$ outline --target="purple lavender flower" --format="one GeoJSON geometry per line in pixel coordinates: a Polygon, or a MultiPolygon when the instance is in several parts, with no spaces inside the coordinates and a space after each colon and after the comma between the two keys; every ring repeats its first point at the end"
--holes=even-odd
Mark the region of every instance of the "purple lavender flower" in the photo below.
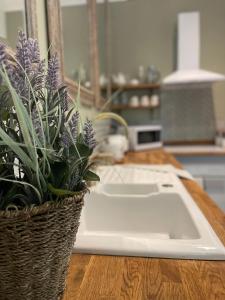
{"type": "MultiPolygon", "coordinates": [[[[7,59],[6,46],[2,43],[0,43],[0,67],[2,68],[4,67],[8,75],[10,81],[12,85],[16,90],[18,93],[18,95],[23,88],[24,90],[24,84],[21,83],[22,78],[19,75],[16,66],[9,62],[8,57],[7,59]]],[[[2,82],[2,80],[0,77],[0,81],[2,82]]]]}
{"type": "Polygon", "coordinates": [[[62,103],[62,108],[63,112],[66,112],[68,109],[68,93],[66,88],[63,89],[65,90],[63,90],[61,98],[62,98],[61,105],[62,103]]]}
{"type": "Polygon", "coordinates": [[[41,74],[43,74],[45,70],[45,59],[44,59],[40,61],[37,66],[37,72],[41,74]]]}
{"type": "Polygon", "coordinates": [[[78,124],[79,118],[79,114],[77,111],[72,117],[70,121],[68,123],[68,127],[67,129],[65,124],[64,127],[64,129],[61,138],[61,143],[62,147],[67,148],[68,148],[73,144],[71,143],[76,143],[78,135],[79,123],[78,124]]]}
{"type": "Polygon", "coordinates": [[[46,87],[52,92],[56,90],[59,86],[59,63],[58,59],[56,55],[55,55],[49,60],[48,65],[48,70],[46,80],[46,87]]]}
{"type": "Polygon", "coordinates": [[[44,86],[45,80],[45,71],[44,73],[45,65],[45,60],[41,60],[37,65],[35,69],[33,71],[32,85],[35,91],[41,90],[44,86]]]}
{"type": "Polygon", "coordinates": [[[32,63],[31,68],[32,72],[29,74],[32,75],[33,83],[33,87],[35,91],[42,89],[44,86],[45,74],[45,60],[40,60],[40,51],[38,43],[39,42],[35,39],[29,38],[27,41],[27,43],[29,51],[30,62],[32,63]]]}
{"type": "Polygon", "coordinates": [[[70,147],[71,143],[71,139],[68,132],[66,128],[65,127],[61,137],[61,145],[62,147],[67,149],[68,148],[70,147]]]}
{"type": "Polygon", "coordinates": [[[25,33],[21,31],[19,31],[18,36],[19,37],[16,48],[16,57],[20,65],[27,74],[30,74],[32,71],[31,59],[30,54],[30,46],[26,37],[25,33]]]}
{"type": "MultiPolygon", "coordinates": [[[[0,67],[2,67],[2,65],[5,65],[6,56],[5,47],[5,46],[2,42],[0,45],[0,67]]],[[[2,84],[2,77],[0,74],[0,84],[2,84]]]]}
{"type": "Polygon", "coordinates": [[[73,140],[74,143],[76,143],[78,134],[79,125],[78,121],[79,123],[79,112],[77,111],[72,117],[69,123],[69,127],[73,140]]]}
{"type": "Polygon", "coordinates": [[[30,55],[30,59],[32,63],[40,63],[40,52],[38,44],[38,41],[35,39],[30,38],[28,40],[27,39],[28,47],[30,55]]]}
{"type": "Polygon", "coordinates": [[[92,125],[91,121],[89,120],[87,120],[84,125],[83,132],[84,130],[84,141],[87,146],[92,149],[96,146],[96,141],[94,137],[95,135],[92,125]]]}
{"type": "MultiPolygon", "coordinates": [[[[16,90],[19,95],[22,89],[23,91],[24,89],[24,84],[21,83],[21,79],[19,75],[18,74],[16,67],[8,61],[6,50],[6,46],[2,43],[0,45],[0,67],[5,69],[8,75],[10,81],[12,85],[16,90]]],[[[3,81],[0,75],[0,85],[3,81]]]]}
{"type": "Polygon", "coordinates": [[[18,64],[10,70],[10,80],[13,86],[16,90],[19,95],[25,100],[29,100],[32,96],[30,93],[30,86],[26,80],[26,76],[28,76],[31,82],[33,88],[35,92],[38,91],[44,87],[45,77],[44,70],[45,72],[45,61],[40,59],[40,52],[37,40],[31,38],[27,39],[24,32],[20,31],[18,34],[19,37],[17,45],[16,57],[18,62],[18,64]],[[27,73],[25,77],[24,71],[27,73]]]}
{"type": "Polygon", "coordinates": [[[6,58],[6,48],[5,44],[1,43],[0,44],[0,63],[1,65],[5,64],[6,58]]]}
{"type": "Polygon", "coordinates": [[[24,74],[19,69],[18,71],[18,66],[14,66],[13,64],[9,64],[7,68],[7,73],[12,86],[13,86],[19,96],[24,100],[29,98],[29,88],[25,81],[24,74]]]}
{"type": "MultiPolygon", "coordinates": [[[[13,71],[13,67],[9,62],[7,57],[6,48],[5,44],[1,43],[0,44],[0,68],[5,69],[8,75],[10,80],[11,80],[12,74],[14,73],[13,71]]],[[[0,75],[0,83],[2,83],[2,79],[0,75]]]]}

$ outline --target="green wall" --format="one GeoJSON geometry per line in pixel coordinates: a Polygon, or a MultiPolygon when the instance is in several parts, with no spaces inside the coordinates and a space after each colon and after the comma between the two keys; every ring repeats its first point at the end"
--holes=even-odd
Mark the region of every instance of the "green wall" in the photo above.
{"type": "Polygon", "coordinates": [[[87,71],[89,67],[89,46],[88,23],[88,17],[87,10],[86,6],[82,6],[62,7],[62,29],[64,45],[64,53],[65,71],[67,76],[73,79],[73,72],[79,70],[82,64],[87,71]]]}
{"type": "MultiPolygon", "coordinates": [[[[147,67],[148,65],[153,64],[159,68],[163,77],[169,74],[175,69],[176,59],[176,26],[177,14],[182,11],[199,11],[201,23],[201,68],[225,74],[225,0],[135,0],[130,1],[114,3],[110,5],[111,28],[111,42],[112,48],[111,52],[112,72],[115,73],[121,71],[132,76],[137,75],[138,66],[142,64],[147,67]]],[[[214,92],[215,111],[217,120],[225,120],[225,83],[215,83],[214,92]]]]}
{"type": "Polygon", "coordinates": [[[21,30],[25,30],[24,20],[25,16],[24,17],[24,12],[20,11],[16,11],[18,12],[7,12],[6,15],[6,28],[7,36],[6,41],[8,45],[14,49],[15,49],[17,40],[18,38],[18,31],[21,30]]]}
{"type": "MultiPolygon", "coordinates": [[[[110,28],[111,48],[111,67],[113,73],[122,72],[127,74],[132,77],[137,75],[139,65],[147,66],[154,63],[159,69],[163,77],[169,74],[175,69],[176,59],[176,26],[177,14],[182,11],[199,11],[201,20],[201,68],[225,74],[225,0],[130,0],[126,2],[118,2],[110,3],[110,20],[111,24],[110,28]]],[[[75,7],[65,7],[62,9],[63,15],[63,32],[65,44],[65,62],[67,75],[71,75],[72,69],[78,69],[81,63],[89,70],[88,43],[88,33],[87,12],[85,6],[77,6],[75,7]]],[[[214,100],[216,117],[217,121],[221,121],[225,120],[225,83],[216,83],[214,86],[214,100]]],[[[98,17],[98,27],[100,62],[100,70],[104,73],[105,59],[104,34],[104,7],[101,3],[97,5],[98,17]]]]}
{"type": "MultiPolygon", "coordinates": [[[[89,28],[88,19],[87,6],[81,5],[82,6],[77,6],[61,7],[62,17],[62,30],[64,45],[64,53],[65,71],[68,76],[73,79],[73,73],[75,70],[79,70],[80,66],[83,65],[87,72],[88,79],[90,75],[89,45],[89,28]]],[[[99,46],[99,50],[100,64],[104,63],[104,57],[105,53],[104,48],[104,9],[103,5],[98,5],[97,8],[99,46]]],[[[104,65],[100,68],[104,71],[104,65]]]]}

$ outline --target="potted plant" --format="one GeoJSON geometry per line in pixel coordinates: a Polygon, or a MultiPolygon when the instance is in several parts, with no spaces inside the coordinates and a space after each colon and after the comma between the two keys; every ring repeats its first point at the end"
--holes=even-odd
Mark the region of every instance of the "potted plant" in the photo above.
{"type": "Polygon", "coordinates": [[[94,132],[90,121],[88,120],[82,124],[79,114],[74,107],[69,109],[67,87],[60,83],[58,74],[59,68],[56,55],[47,62],[41,60],[37,41],[26,37],[23,32],[19,32],[19,36],[15,56],[9,56],[5,44],[0,44],[0,299],[18,300],[23,299],[53,300],[62,298],[65,287],[65,281],[70,256],[79,224],[79,220],[84,196],[87,191],[87,182],[99,180],[98,176],[90,170],[91,166],[89,159],[95,146],[94,132]]]}

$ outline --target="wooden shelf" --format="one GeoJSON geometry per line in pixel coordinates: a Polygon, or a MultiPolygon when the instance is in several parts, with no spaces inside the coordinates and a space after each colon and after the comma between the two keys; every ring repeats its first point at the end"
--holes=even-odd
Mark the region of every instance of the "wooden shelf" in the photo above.
{"type": "MultiPolygon", "coordinates": [[[[140,84],[136,85],[132,84],[118,85],[114,85],[114,83],[111,87],[112,91],[119,90],[132,90],[149,89],[158,89],[160,88],[160,84],[150,84],[146,83],[148,84],[140,84]]],[[[106,90],[106,87],[102,87],[101,90],[106,90]]]]}
{"type": "Polygon", "coordinates": [[[136,106],[127,105],[119,104],[118,105],[114,104],[116,105],[111,105],[111,110],[118,111],[118,110],[133,109],[154,109],[159,107],[161,105],[153,106],[140,106],[142,105],[136,106]]]}

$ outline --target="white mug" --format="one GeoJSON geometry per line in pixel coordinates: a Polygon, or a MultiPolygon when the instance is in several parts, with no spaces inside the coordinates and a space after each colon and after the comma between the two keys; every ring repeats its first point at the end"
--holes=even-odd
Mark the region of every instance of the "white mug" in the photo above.
{"type": "Polygon", "coordinates": [[[150,100],[148,95],[143,95],[141,98],[140,102],[142,106],[146,106],[146,107],[150,105],[150,100]]]}
{"type": "Polygon", "coordinates": [[[159,105],[159,96],[156,94],[155,94],[151,96],[151,101],[150,102],[152,107],[155,107],[159,105]]]}
{"type": "Polygon", "coordinates": [[[132,96],[130,99],[130,106],[137,107],[139,104],[139,100],[138,96],[132,96]]]}

